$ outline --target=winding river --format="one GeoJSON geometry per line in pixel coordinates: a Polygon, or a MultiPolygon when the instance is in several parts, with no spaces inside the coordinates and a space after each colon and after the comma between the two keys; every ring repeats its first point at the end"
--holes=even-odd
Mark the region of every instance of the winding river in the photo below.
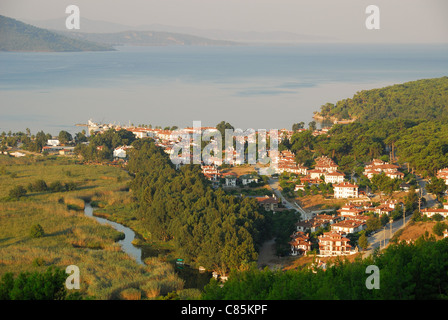
{"type": "MultiPolygon", "coordinates": [[[[90,203],[86,202],[85,205],[84,212],[86,216],[96,219],[100,223],[104,225],[109,225],[118,231],[124,233],[125,236],[123,240],[118,241],[125,253],[134,258],[137,263],[141,265],[145,265],[143,261],[146,257],[154,256],[158,256],[159,252],[156,250],[144,250],[141,248],[134,246],[132,243],[136,236],[133,230],[118,223],[99,217],[93,215],[94,210],[90,203]]],[[[184,288],[195,288],[202,289],[209,281],[211,277],[211,272],[199,272],[198,270],[187,267],[188,266],[182,267],[176,266],[175,271],[185,282],[184,288]]]]}
{"type": "Polygon", "coordinates": [[[105,225],[109,225],[118,231],[124,233],[125,236],[123,240],[119,240],[118,242],[121,246],[123,251],[135,259],[138,264],[144,265],[144,262],[142,260],[142,250],[131,243],[135,238],[135,233],[133,230],[118,223],[99,217],[93,215],[93,208],[90,203],[85,202],[84,212],[86,216],[91,217],[95,219],[100,223],[105,225]]]}

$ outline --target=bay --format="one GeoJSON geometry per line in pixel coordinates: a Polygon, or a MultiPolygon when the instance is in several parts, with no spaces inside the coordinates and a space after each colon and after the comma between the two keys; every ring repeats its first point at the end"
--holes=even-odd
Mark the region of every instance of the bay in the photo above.
{"type": "Polygon", "coordinates": [[[34,134],[40,129],[55,135],[61,130],[67,130],[73,134],[85,128],[74,125],[92,119],[98,122],[129,125],[148,124],[164,126],[192,126],[193,121],[201,121],[203,126],[212,126],[224,120],[239,128],[270,129],[290,128],[296,122],[310,122],[314,111],[318,111],[323,104],[351,97],[358,91],[421,79],[446,76],[448,72],[448,45],[412,45],[304,44],[292,46],[232,46],[200,47],[190,46],[150,47],[117,47],[117,51],[106,52],[52,53],[0,53],[0,131],[24,131],[29,127],[34,134]]]}

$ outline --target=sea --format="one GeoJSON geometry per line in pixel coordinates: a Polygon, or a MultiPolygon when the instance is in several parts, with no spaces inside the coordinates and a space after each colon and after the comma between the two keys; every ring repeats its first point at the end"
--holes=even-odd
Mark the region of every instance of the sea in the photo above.
{"type": "Polygon", "coordinates": [[[76,124],[86,124],[89,119],[99,123],[110,123],[124,125],[139,125],[191,127],[194,121],[201,121],[202,126],[214,126],[224,120],[238,129],[290,129],[294,123],[304,122],[306,126],[312,121],[313,111],[319,111],[323,104],[353,97],[357,92],[420,79],[448,76],[448,44],[332,44],[211,46],[116,47],[116,51],[47,53],[43,52],[0,52],[0,132],[24,132],[28,127],[33,135],[42,130],[55,136],[63,129],[73,134],[87,128],[76,124]]]}

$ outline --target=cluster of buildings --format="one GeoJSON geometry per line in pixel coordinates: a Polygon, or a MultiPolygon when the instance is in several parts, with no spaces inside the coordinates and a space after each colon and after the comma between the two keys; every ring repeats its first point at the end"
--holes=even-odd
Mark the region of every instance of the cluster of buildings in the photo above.
{"type": "Polygon", "coordinates": [[[207,179],[213,182],[218,184],[221,179],[224,181],[223,186],[228,187],[236,187],[239,185],[245,186],[250,184],[254,182],[254,183],[258,183],[260,179],[256,174],[245,174],[238,177],[235,173],[231,172],[221,172],[216,165],[201,165],[202,172],[207,179]]]}
{"type": "Polygon", "coordinates": [[[72,146],[62,146],[58,138],[51,138],[53,139],[48,139],[46,144],[47,145],[42,148],[42,152],[45,152],[50,155],[74,155],[74,147],[72,146]]]}
{"type": "Polygon", "coordinates": [[[383,173],[388,177],[392,179],[402,179],[404,178],[404,174],[398,170],[399,166],[388,163],[378,159],[374,159],[371,163],[367,164],[364,169],[364,175],[371,179],[374,175],[378,174],[383,173]]]}
{"type": "Polygon", "coordinates": [[[315,232],[322,228],[326,228],[330,227],[330,230],[318,236],[319,254],[321,256],[351,255],[358,252],[357,248],[350,245],[347,235],[354,234],[366,229],[368,220],[370,216],[364,214],[368,212],[383,213],[389,214],[398,206],[402,204],[396,200],[388,200],[383,202],[378,206],[373,206],[372,202],[364,203],[353,203],[349,202],[339,209],[337,215],[318,214],[310,219],[296,223],[296,231],[291,236],[293,240],[289,243],[291,247],[291,255],[307,254],[311,247],[311,241],[309,237],[309,232],[315,232]]]}
{"type": "Polygon", "coordinates": [[[445,168],[443,169],[438,170],[437,174],[437,178],[442,179],[446,182],[444,183],[448,185],[448,168],[445,168]]]}
{"type": "Polygon", "coordinates": [[[272,163],[276,165],[276,174],[280,174],[284,172],[300,175],[307,175],[308,168],[302,165],[298,165],[295,160],[295,156],[290,150],[284,150],[280,152],[273,152],[275,151],[270,152],[269,156],[271,157],[272,163]]]}
{"type": "Polygon", "coordinates": [[[295,186],[295,191],[305,189],[305,183],[312,185],[317,185],[324,182],[333,184],[334,196],[336,198],[359,198],[359,186],[355,184],[345,181],[345,175],[338,170],[338,166],[330,157],[322,156],[315,160],[316,163],[314,169],[307,170],[304,177],[300,178],[301,184],[295,186]]]}

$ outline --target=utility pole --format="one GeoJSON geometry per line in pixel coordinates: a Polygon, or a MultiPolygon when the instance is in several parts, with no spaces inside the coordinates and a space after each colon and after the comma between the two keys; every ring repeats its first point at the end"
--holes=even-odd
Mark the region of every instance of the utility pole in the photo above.
{"type": "Polygon", "coordinates": [[[421,201],[422,203],[421,197],[419,197],[418,202],[419,208],[419,212],[421,212],[421,201]]]}
{"type": "Polygon", "coordinates": [[[405,210],[405,206],[403,203],[403,228],[405,225],[405,217],[406,211],[405,210]]]}
{"type": "Polygon", "coordinates": [[[392,227],[393,219],[391,219],[390,222],[390,238],[392,238],[392,227]]]}

